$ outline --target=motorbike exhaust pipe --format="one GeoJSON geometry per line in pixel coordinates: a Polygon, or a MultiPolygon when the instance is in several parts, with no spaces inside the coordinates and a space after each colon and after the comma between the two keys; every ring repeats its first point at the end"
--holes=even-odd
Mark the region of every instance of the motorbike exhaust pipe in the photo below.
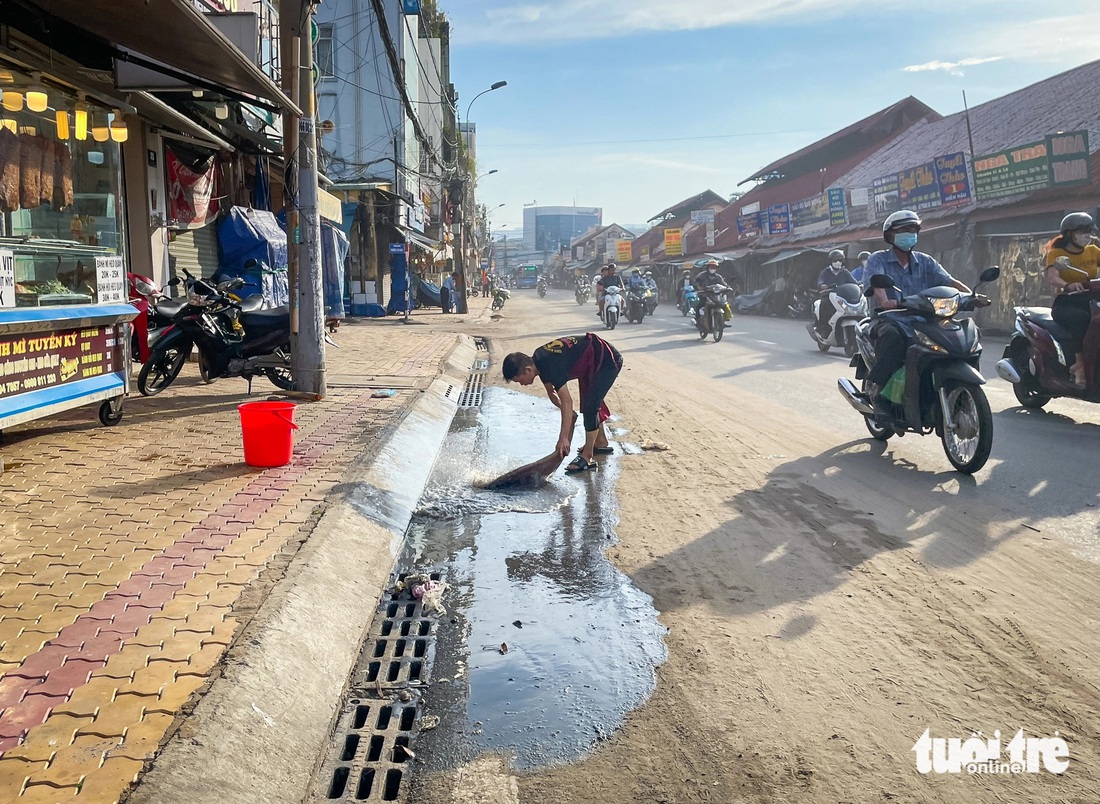
{"type": "Polygon", "coordinates": [[[1022,380],[1019,372],[1010,358],[1006,358],[996,362],[996,369],[998,376],[1007,381],[1014,384],[1019,384],[1022,380]]]}
{"type": "Polygon", "coordinates": [[[846,378],[840,378],[838,381],[838,390],[848,403],[858,412],[864,415],[874,415],[874,408],[867,398],[857,389],[851,381],[846,378]]]}

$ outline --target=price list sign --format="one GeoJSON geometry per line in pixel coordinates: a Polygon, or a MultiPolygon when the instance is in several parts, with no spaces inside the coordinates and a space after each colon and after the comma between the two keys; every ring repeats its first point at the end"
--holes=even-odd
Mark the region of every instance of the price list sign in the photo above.
{"type": "Polygon", "coordinates": [[[116,333],[126,330],[125,326],[108,325],[96,327],[0,338],[0,398],[8,397],[118,372],[124,370],[121,337],[116,333]]]}

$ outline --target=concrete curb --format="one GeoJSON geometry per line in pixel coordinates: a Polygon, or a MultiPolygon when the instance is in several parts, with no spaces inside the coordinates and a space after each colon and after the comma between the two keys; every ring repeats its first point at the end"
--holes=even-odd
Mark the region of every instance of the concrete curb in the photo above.
{"type": "Polygon", "coordinates": [[[471,337],[460,335],[456,346],[443,362],[442,373],[416,401],[361,474],[343,487],[242,635],[225,656],[223,672],[160,754],[127,801],[161,804],[279,804],[297,804],[305,798],[314,772],[327,746],[337,709],[376,608],[402,546],[404,534],[448,432],[465,379],[478,354],[471,337]]]}

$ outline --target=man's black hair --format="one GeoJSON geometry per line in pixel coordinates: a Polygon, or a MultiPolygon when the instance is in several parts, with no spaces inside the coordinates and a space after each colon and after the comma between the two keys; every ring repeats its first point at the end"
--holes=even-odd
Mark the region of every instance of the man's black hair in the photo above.
{"type": "Polygon", "coordinates": [[[504,359],[502,366],[503,376],[506,382],[510,382],[517,378],[527,367],[534,365],[532,358],[527,354],[520,352],[515,352],[507,355],[504,359]]]}

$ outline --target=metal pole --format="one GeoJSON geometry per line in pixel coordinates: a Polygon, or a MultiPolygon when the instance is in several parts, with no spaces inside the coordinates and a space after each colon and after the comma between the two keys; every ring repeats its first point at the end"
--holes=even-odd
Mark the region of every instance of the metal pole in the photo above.
{"type": "Polygon", "coordinates": [[[972,161],[975,155],[971,125],[965,90],[963,90],[962,93],[964,105],[965,118],[966,122],[968,137],[970,157],[971,156],[972,161]]]}
{"type": "MultiPolygon", "coordinates": [[[[316,147],[316,124],[315,95],[312,78],[313,62],[313,48],[310,34],[300,36],[299,105],[304,112],[298,127],[299,139],[298,155],[299,175],[299,228],[300,232],[298,301],[299,315],[298,359],[294,369],[295,384],[298,390],[322,396],[326,393],[323,292],[321,262],[320,223],[318,208],[318,171],[316,147]]],[[[304,28],[309,32],[313,6],[308,5],[304,28]]]]}
{"type": "MultiPolygon", "coordinates": [[[[298,315],[296,291],[298,283],[298,183],[299,179],[297,167],[298,133],[298,116],[288,112],[283,115],[284,201],[287,223],[288,273],[292,366],[296,366],[298,361],[298,315]]],[[[281,0],[279,8],[281,79],[285,94],[295,101],[298,97],[298,87],[302,7],[301,0],[281,0]]]]}

